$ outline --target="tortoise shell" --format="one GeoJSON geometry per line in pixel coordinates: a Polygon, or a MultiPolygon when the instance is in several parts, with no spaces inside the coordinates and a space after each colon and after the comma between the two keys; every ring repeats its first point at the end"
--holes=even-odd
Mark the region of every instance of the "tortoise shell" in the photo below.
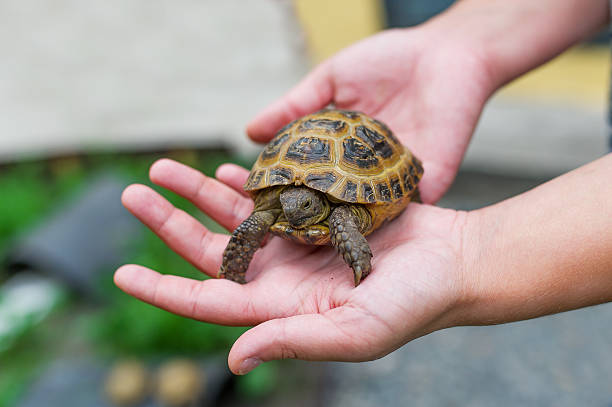
{"type": "Polygon", "coordinates": [[[400,212],[416,194],[416,187],[423,174],[421,162],[406,148],[400,143],[385,124],[360,112],[340,110],[325,110],[298,119],[283,127],[262,151],[252,169],[244,188],[254,196],[263,188],[285,185],[304,185],[327,194],[333,200],[367,205],[374,216],[373,230],[382,222],[400,212]]]}

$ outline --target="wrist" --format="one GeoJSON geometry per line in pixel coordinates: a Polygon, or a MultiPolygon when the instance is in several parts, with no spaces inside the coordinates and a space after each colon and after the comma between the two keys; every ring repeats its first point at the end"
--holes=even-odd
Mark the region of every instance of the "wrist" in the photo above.
{"type": "Polygon", "coordinates": [[[526,72],[539,66],[574,45],[590,37],[605,27],[609,20],[609,0],[594,0],[587,2],[580,0],[543,0],[536,2],[529,0],[518,0],[511,2],[503,0],[464,0],[454,4],[450,9],[424,24],[429,32],[439,37],[439,41],[444,41],[463,44],[474,53],[478,54],[492,81],[493,91],[526,72]]]}
{"type": "Polygon", "coordinates": [[[491,289],[483,286],[482,274],[486,272],[488,260],[487,256],[490,252],[487,247],[491,236],[486,236],[486,208],[484,209],[466,212],[464,225],[461,240],[461,252],[462,266],[460,270],[460,292],[457,300],[455,325],[480,325],[485,323],[481,317],[482,313],[480,309],[491,300],[493,293],[491,289]]]}
{"type": "Polygon", "coordinates": [[[596,161],[505,201],[467,214],[461,242],[462,265],[461,272],[461,295],[457,303],[456,325],[477,325],[503,323],[522,320],[612,301],[612,238],[609,232],[612,226],[612,206],[608,203],[612,190],[608,181],[612,168],[612,153],[596,161]]]}
{"type": "Polygon", "coordinates": [[[463,262],[462,277],[462,291],[457,308],[457,325],[489,325],[516,321],[542,315],[547,302],[542,293],[542,287],[537,287],[537,273],[525,273],[519,271],[530,268],[520,260],[528,257],[520,245],[527,242],[524,238],[530,234],[526,224],[517,232],[507,220],[512,217],[513,210],[509,210],[507,201],[501,204],[505,208],[495,205],[468,212],[463,232],[462,249],[463,262]]]}
{"type": "Polygon", "coordinates": [[[481,226],[483,223],[481,210],[477,211],[453,211],[453,226],[450,231],[449,240],[453,242],[452,251],[456,256],[457,262],[457,267],[453,276],[450,280],[449,289],[444,296],[446,305],[444,311],[427,330],[427,333],[456,326],[473,325],[480,325],[484,323],[480,317],[479,311],[489,300],[489,293],[481,285],[480,279],[481,271],[486,269],[485,262],[481,248],[483,239],[481,226]]]}
{"type": "Polygon", "coordinates": [[[484,86],[487,98],[495,92],[502,85],[507,74],[499,69],[499,63],[496,54],[492,52],[485,39],[483,20],[479,12],[473,15],[454,10],[455,6],[448,11],[429,20],[418,28],[430,47],[435,49],[438,54],[453,55],[453,60],[447,61],[447,66],[466,66],[477,75],[484,86]],[[456,58],[461,58],[461,64],[457,64],[456,58]]]}
{"type": "MultiPolygon", "coordinates": [[[[528,296],[533,289],[534,298],[544,299],[534,293],[538,291],[536,282],[529,281],[534,275],[515,274],[517,266],[511,259],[522,257],[521,250],[511,226],[506,222],[506,218],[512,215],[494,205],[467,213],[462,243],[463,268],[462,273],[462,294],[457,305],[457,325],[492,325],[530,318],[538,315],[544,303],[539,304],[528,296]]],[[[529,231],[523,230],[521,234],[527,235],[529,231]]]]}

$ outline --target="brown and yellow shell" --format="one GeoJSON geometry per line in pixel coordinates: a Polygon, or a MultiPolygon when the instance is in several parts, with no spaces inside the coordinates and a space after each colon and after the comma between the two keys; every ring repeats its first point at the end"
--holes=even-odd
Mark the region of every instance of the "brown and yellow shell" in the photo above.
{"type": "Polygon", "coordinates": [[[263,188],[284,185],[304,185],[325,193],[336,201],[356,203],[368,206],[373,216],[372,231],[384,221],[397,215],[409,202],[423,173],[421,162],[398,141],[386,125],[362,113],[342,110],[325,110],[298,119],[281,129],[260,154],[252,169],[244,189],[254,195],[263,188]]]}

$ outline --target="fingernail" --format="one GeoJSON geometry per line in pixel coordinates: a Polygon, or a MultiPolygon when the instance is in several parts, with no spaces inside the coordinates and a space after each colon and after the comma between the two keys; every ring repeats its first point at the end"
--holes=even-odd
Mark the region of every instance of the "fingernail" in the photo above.
{"type": "Polygon", "coordinates": [[[258,358],[249,358],[244,360],[240,366],[238,374],[242,375],[246,374],[257,367],[257,366],[261,364],[262,360],[258,358]]]}

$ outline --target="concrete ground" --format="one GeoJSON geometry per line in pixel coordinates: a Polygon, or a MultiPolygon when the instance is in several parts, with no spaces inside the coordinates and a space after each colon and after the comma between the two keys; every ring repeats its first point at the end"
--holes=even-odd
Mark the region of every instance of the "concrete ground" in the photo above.
{"type": "Polygon", "coordinates": [[[330,390],[325,395],[325,406],[370,407],[385,405],[392,406],[515,406],[555,406],[562,407],[589,406],[612,407],[612,349],[612,330],[607,322],[612,318],[612,308],[610,304],[523,322],[493,327],[470,327],[454,328],[434,333],[410,343],[394,353],[377,361],[359,364],[330,364],[328,373],[330,390]]]}

